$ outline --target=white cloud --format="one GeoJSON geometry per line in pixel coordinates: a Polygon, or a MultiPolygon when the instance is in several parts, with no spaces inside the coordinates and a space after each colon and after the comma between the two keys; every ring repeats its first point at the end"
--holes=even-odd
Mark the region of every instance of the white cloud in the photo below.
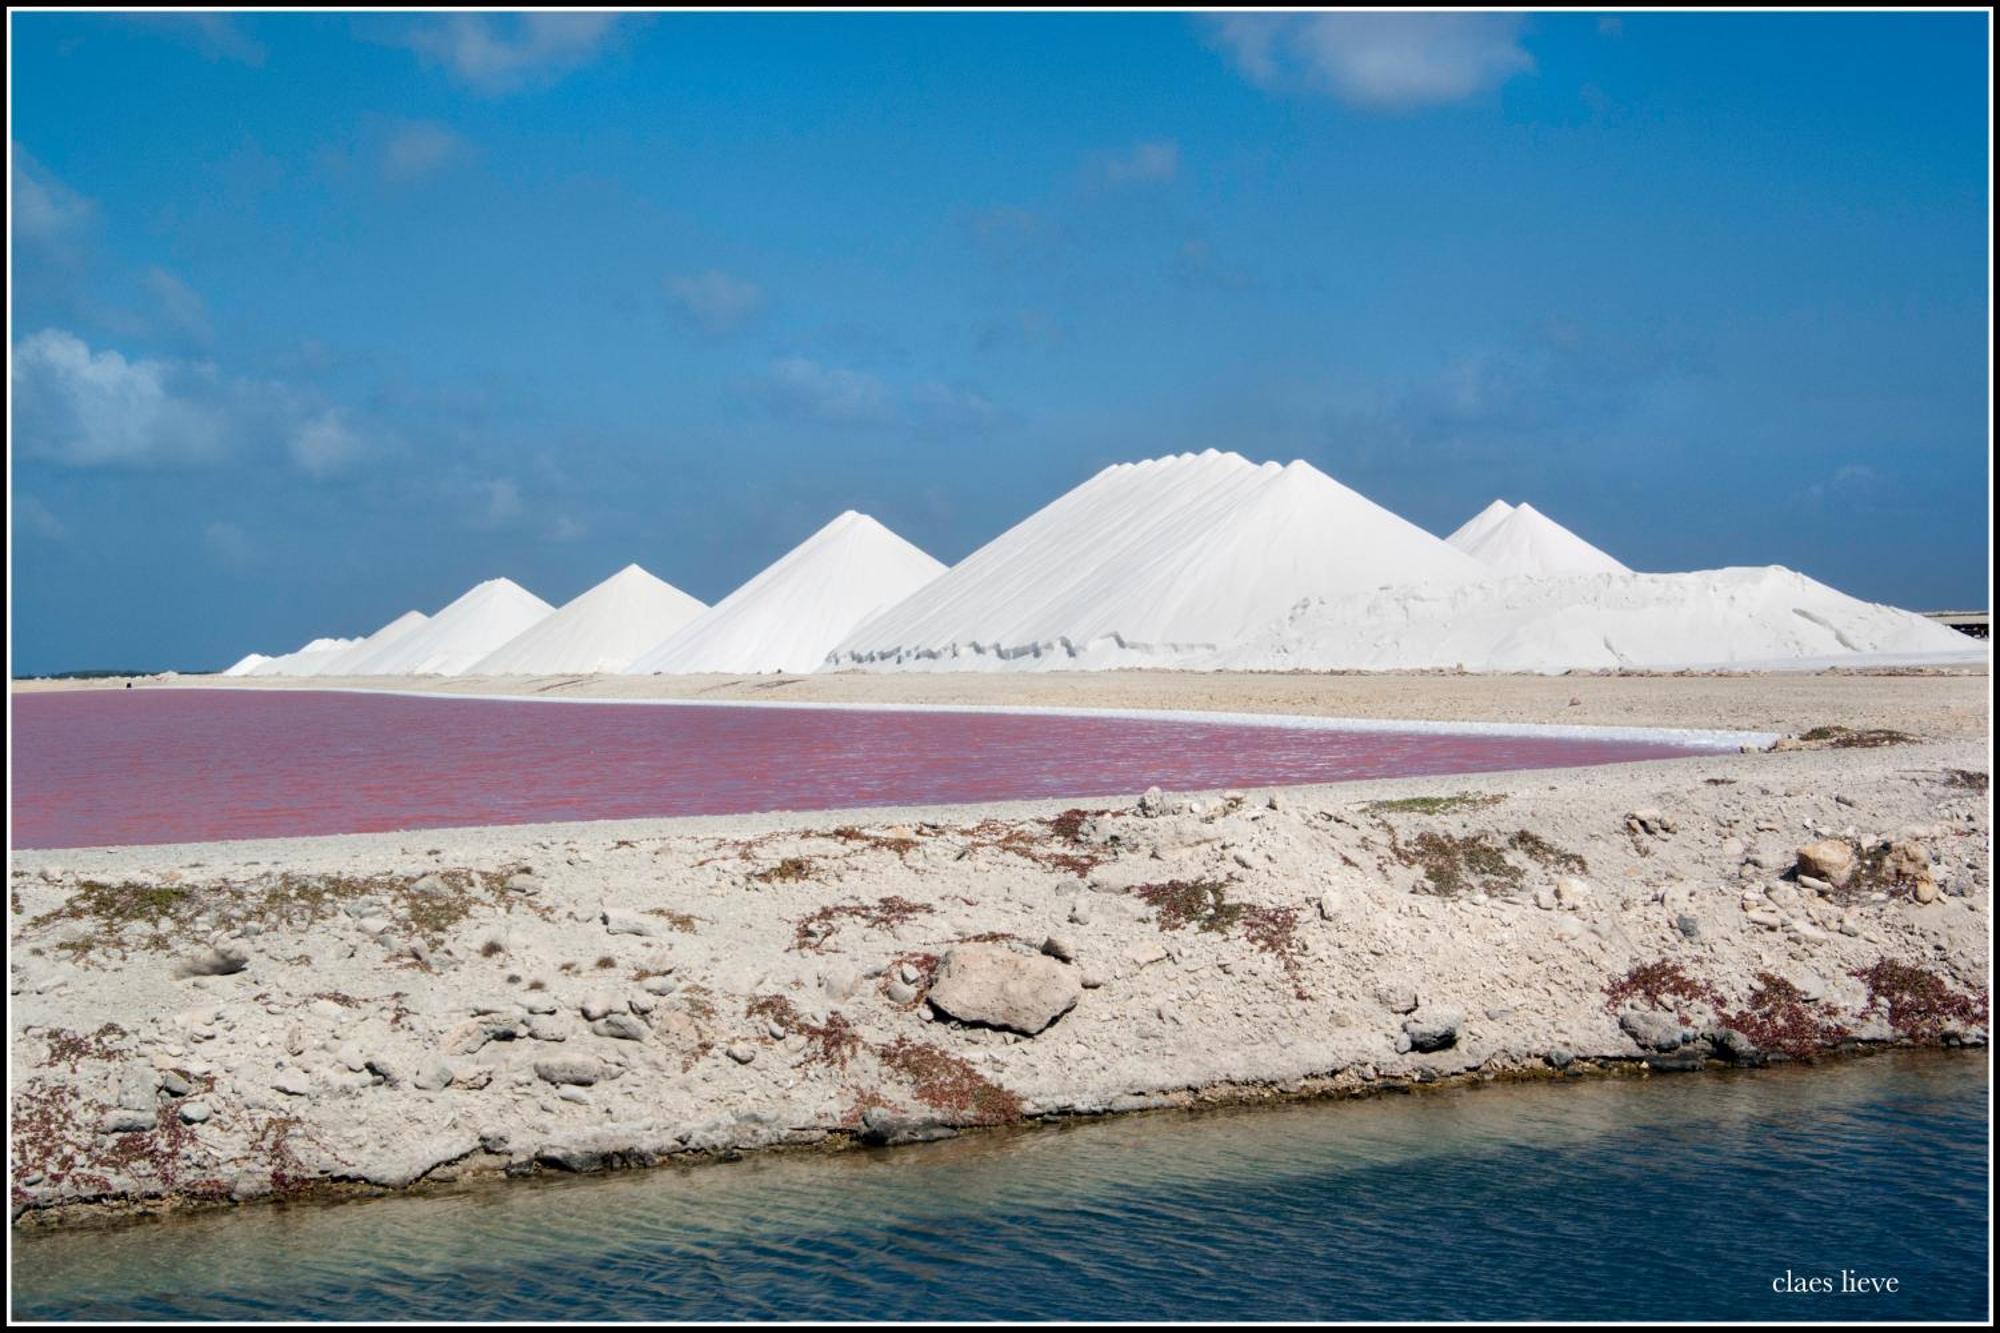
{"type": "Polygon", "coordinates": [[[383,141],[380,150],[379,170],[383,179],[393,184],[410,183],[432,175],[469,155],[470,146],[464,138],[448,127],[434,122],[405,122],[394,127],[383,141]]]}
{"type": "Polygon", "coordinates": [[[127,21],[152,27],[161,34],[188,45],[210,60],[227,60],[261,68],[268,54],[264,45],[237,25],[230,16],[218,13],[187,13],[180,14],[126,15],[127,21]]]}
{"type": "Polygon", "coordinates": [[[764,291],[755,283],[714,269],[698,274],[669,277],[666,282],[667,297],[683,315],[705,331],[715,335],[738,331],[754,320],[765,307],[764,291]]]}
{"type": "Polygon", "coordinates": [[[1239,14],[1211,19],[1214,36],[1247,79],[1274,92],[1306,89],[1330,94],[1356,107],[1395,111],[1459,101],[1493,88],[1534,68],[1534,60],[1520,44],[1521,15],[1494,13],[1349,13],[1305,15],[1239,14]]]}
{"type": "Polygon", "coordinates": [[[15,442],[24,455],[79,466],[115,464],[207,461],[225,451],[226,429],[221,413],[176,388],[176,381],[199,378],[166,361],[130,359],[113,350],[97,352],[69,332],[50,329],[32,335],[16,344],[12,377],[15,442]]]}
{"type": "Polygon", "coordinates": [[[47,171],[36,159],[15,144],[13,148],[12,181],[12,226],[16,243],[25,242],[47,251],[64,251],[96,216],[95,204],[47,171]]]}
{"type": "Polygon", "coordinates": [[[479,526],[491,528],[502,526],[521,515],[524,508],[517,483],[510,478],[498,477],[475,482],[472,489],[478,505],[475,521],[479,526]]]}
{"type": "Polygon", "coordinates": [[[539,12],[514,15],[458,14],[419,24],[409,32],[403,43],[443,67],[454,79],[486,94],[500,94],[551,82],[592,59],[613,33],[616,14],[539,12]]]}
{"type": "Polygon", "coordinates": [[[366,442],[348,425],[337,410],[328,409],[300,423],[288,439],[290,457],[299,468],[314,477],[325,477],[344,471],[367,452],[366,442]]]}
{"type": "Polygon", "coordinates": [[[224,520],[215,520],[207,524],[203,533],[204,544],[212,557],[220,564],[239,569],[248,568],[256,562],[257,554],[255,544],[238,524],[224,520]]]}
{"type": "Polygon", "coordinates": [[[67,535],[67,526],[36,497],[23,493],[17,493],[13,500],[14,521],[16,530],[32,536],[52,541],[60,540],[67,535]]]}
{"type": "Polygon", "coordinates": [[[775,410],[836,425],[882,424],[894,418],[886,386],[879,379],[861,372],[826,366],[804,357],[788,357],[775,362],[765,383],[765,399],[775,410]]]}
{"type": "Polygon", "coordinates": [[[976,434],[985,432],[1002,423],[1005,413],[978,390],[963,386],[932,383],[918,386],[909,394],[914,421],[920,432],[936,435],[976,434]]]}
{"type": "Polygon", "coordinates": [[[1127,152],[1104,159],[1100,172],[1106,184],[1158,183],[1173,180],[1181,163],[1178,144],[1170,139],[1138,143],[1127,152]]]}
{"type": "Polygon", "coordinates": [[[200,293],[181,279],[154,265],[143,276],[143,284],[153,300],[162,320],[168,328],[198,343],[205,344],[212,341],[213,331],[206,305],[200,293]]]}

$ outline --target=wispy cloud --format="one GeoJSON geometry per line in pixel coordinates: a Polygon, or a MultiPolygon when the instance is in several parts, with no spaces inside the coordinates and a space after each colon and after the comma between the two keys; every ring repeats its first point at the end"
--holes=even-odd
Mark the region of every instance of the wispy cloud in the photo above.
{"type": "Polygon", "coordinates": [[[157,266],[152,266],[143,274],[142,283],[158,312],[160,321],[170,331],[197,343],[205,345],[213,340],[213,331],[206,303],[200,293],[179,277],[157,266]]]}
{"type": "Polygon", "coordinates": [[[864,372],[827,366],[805,357],[795,356],[775,361],[763,384],[763,399],[774,411],[834,425],[886,424],[894,415],[886,385],[879,379],[864,372]]]}
{"type": "Polygon", "coordinates": [[[1163,183],[1176,178],[1180,164],[1180,151],[1177,143],[1171,140],[1158,140],[1139,143],[1123,152],[1103,157],[1098,164],[1097,175],[1104,184],[1114,186],[1130,184],[1163,183]]]}
{"type": "Polygon", "coordinates": [[[1518,41],[1523,19],[1510,13],[1330,13],[1311,15],[1239,14],[1209,19],[1215,41],[1250,81],[1270,91],[1319,91],[1361,108],[1400,111],[1464,100],[1534,69],[1534,60],[1518,41]]]}
{"type": "Polygon", "coordinates": [[[512,15],[458,14],[418,23],[407,32],[402,43],[443,68],[455,80],[479,92],[494,95],[550,84],[594,59],[612,37],[618,17],[614,14],[541,12],[512,15]]]}
{"type": "Polygon", "coordinates": [[[41,539],[53,541],[60,540],[67,535],[68,527],[35,496],[17,492],[13,498],[13,512],[16,531],[41,539]]]}
{"type": "Polygon", "coordinates": [[[210,555],[218,564],[238,570],[247,569],[257,564],[258,554],[256,545],[241,526],[230,520],[213,520],[206,525],[203,532],[203,542],[210,555]]]}
{"type": "Polygon", "coordinates": [[[459,133],[447,126],[431,121],[400,122],[388,130],[380,145],[378,168],[381,178],[392,184],[408,184],[427,178],[470,156],[471,146],[459,133]]]}
{"type": "Polygon", "coordinates": [[[701,273],[668,277],[665,284],[667,299],[681,315],[707,333],[718,335],[736,332],[754,321],[764,310],[765,294],[757,283],[716,270],[701,273]]]}
{"type": "Polygon", "coordinates": [[[200,53],[211,61],[225,60],[261,68],[268,55],[267,47],[238,24],[232,16],[220,13],[181,13],[126,15],[127,21],[147,27],[200,53]]]}
{"type": "Polygon", "coordinates": [[[348,470],[369,451],[368,441],[351,427],[338,410],[328,409],[301,421],[291,433],[287,442],[288,451],[295,464],[310,476],[323,478],[348,470]]]}
{"type": "Polygon", "coordinates": [[[17,245],[24,243],[48,254],[71,257],[82,233],[96,218],[95,202],[69,187],[45,168],[18,144],[13,144],[12,187],[12,227],[17,245]]]}

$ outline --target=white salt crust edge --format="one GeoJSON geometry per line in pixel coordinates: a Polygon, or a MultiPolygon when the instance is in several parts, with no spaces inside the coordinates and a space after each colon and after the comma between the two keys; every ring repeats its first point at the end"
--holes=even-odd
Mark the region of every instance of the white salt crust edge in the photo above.
{"type": "Polygon", "coordinates": [[[924,703],[892,704],[758,700],[559,697],[345,687],[306,688],[275,686],[212,687],[176,686],[179,690],[231,694],[247,691],[278,693],[331,693],[499,703],[754,709],[899,713],[916,712],[1119,719],[1356,732],[1413,732],[1430,734],[1656,742],[1702,751],[1752,745],[1765,749],[1782,737],[1780,732],[1536,723],[1347,718],[1315,715],[1130,708],[1098,708],[1029,705],[924,703]]]}

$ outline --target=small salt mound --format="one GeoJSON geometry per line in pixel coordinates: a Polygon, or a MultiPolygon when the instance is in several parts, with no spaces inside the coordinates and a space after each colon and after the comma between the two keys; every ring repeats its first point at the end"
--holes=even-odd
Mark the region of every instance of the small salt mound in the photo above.
{"type": "Polygon", "coordinates": [[[1513,506],[1497,498],[1445,539],[1448,544],[1463,551],[1469,549],[1469,544],[1506,519],[1513,511],[1513,506]]]}
{"type": "Polygon", "coordinates": [[[879,669],[1078,668],[1161,665],[1175,656],[1236,643],[1306,597],[1330,597],[1396,583],[1460,583],[1492,577],[1483,565],[1302,462],[1254,464],[1236,454],[1211,451],[1109,467],[993,540],[901,604],[883,613],[841,644],[831,665],[879,669]]]}
{"type": "Polygon", "coordinates": [[[251,674],[254,669],[272,660],[269,655],[253,652],[219,673],[224,676],[241,676],[251,674]]]}
{"type": "Polygon", "coordinates": [[[1688,573],[1516,576],[1475,587],[1387,590],[1304,603],[1241,645],[1179,663],[1193,669],[1284,670],[1466,669],[1471,671],[1557,673],[1573,669],[1673,669],[1738,665],[1764,668],[1898,657],[1907,660],[1963,661],[1969,647],[1963,635],[1914,613],[1856,599],[1786,568],[1732,568],[1688,573]]]}
{"type": "Polygon", "coordinates": [[[615,672],[705,611],[704,604],[633,563],[577,597],[472,665],[465,675],[615,672]]]}
{"type": "Polygon", "coordinates": [[[402,614],[370,635],[317,662],[311,675],[338,676],[353,674],[352,665],[387,645],[414,631],[428,622],[429,618],[420,611],[412,610],[402,614]]]}
{"type": "Polygon", "coordinates": [[[343,666],[346,673],[354,675],[456,675],[554,611],[550,605],[504,577],[481,582],[431,618],[427,623],[343,666]]]}
{"type": "Polygon", "coordinates": [[[358,641],[350,639],[323,637],[313,640],[291,653],[267,659],[244,673],[253,676],[298,676],[314,674],[319,664],[337,655],[358,641]]]}
{"type": "Polygon", "coordinates": [[[626,669],[629,674],[721,672],[735,673],[806,672],[822,666],[831,650],[859,626],[943,574],[946,567],[869,516],[847,510],[731,594],[632,661],[626,669]]]}
{"type": "Polygon", "coordinates": [[[1487,565],[1499,575],[1553,575],[1632,572],[1626,566],[1524,502],[1489,523],[1481,523],[1495,511],[1491,506],[1448,540],[1455,546],[1487,565]],[[1460,539],[1463,533],[1476,528],[1468,538],[1460,539]]]}

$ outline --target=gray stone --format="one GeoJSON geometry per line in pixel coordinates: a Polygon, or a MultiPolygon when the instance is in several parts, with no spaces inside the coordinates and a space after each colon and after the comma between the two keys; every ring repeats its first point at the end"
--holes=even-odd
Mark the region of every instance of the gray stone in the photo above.
{"type": "Polygon", "coordinates": [[[986,1025],[1032,1035],[1043,1031],[1077,1003],[1083,990],[1075,969],[1048,957],[1023,955],[995,945],[961,945],[948,952],[940,963],[927,997],[932,1007],[958,1021],[986,1025]]]}
{"type": "Polygon", "coordinates": [[[591,1032],[598,1036],[620,1040],[641,1041],[647,1036],[649,1030],[643,1022],[630,1014],[615,1013],[609,1014],[590,1025],[591,1032]]]}
{"type": "Polygon", "coordinates": [[[449,1063],[440,1057],[432,1057],[421,1066],[412,1081],[415,1087],[422,1090],[434,1091],[446,1088],[453,1082],[454,1072],[449,1063]]]}
{"type": "Polygon", "coordinates": [[[757,1053],[756,1048],[748,1043],[738,1042],[729,1046],[727,1053],[731,1060],[742,1065],[749,1065],[756,1059],[757,1053]]]}
{"type": "Polygon", "coordinates": [[[608,934],[616,935],[655,936],[660,933],[660,922],[634,911],[606,907],[602,912],[602,919],[608,934]]]}
{"type": "Polygon", "coordinates": [[[1697,940],[1700,935],[1699,923],[1696,917],[1688,913],[1681,913],[1676,916],[1675,924],[1677,929],[1682,936],[1689,940],[1697,940]]]}
{"type": "Polygon", "coordinates": [[[1412,1049],[1424,1053],[1446,1049],[1456,1045],[1464,1023],[1464,1013],[1455,1007],[1431,1005],[1418,1010],[1403,1021],[1402,1030],[1409,1040],[1412,1049]]]}
{"type": "Polygon", "coordinates": [[[98,1127],[102,1133],[113,1134],[147,1131],[152,1130],[157,1125],[157,1112],[151,1108],[141,1110],[123,1107],[114,1107],[101,1118],[98,1127]]]}
{"type": "Polygon", "coordinates": [[[535,1061],[533,1068],[536,1074],[542,1081],[556,1085],[592,1086],[601,1081],[607,1081],[621,1074],[623,1070],[588,1057],[557,1057],[535,1061]]]}
{"type": "Polygon", "coordinates": [[[203,1123],[211,1118],[212,1110],[208,1103],[198,1100],[184,1102],[178,1109],[178,1114],[184,1123],[195,1124],[203,1123]]]}
{"type": "Polygon", "coordinates": [[[1619,1018],[1620,1026],[1642,1050],[1665,1052],[1676,1050],[1683,1045],[1687,1033],[1673,1016],[1645,1010],[1626,1010],[1619,1018]]]}

